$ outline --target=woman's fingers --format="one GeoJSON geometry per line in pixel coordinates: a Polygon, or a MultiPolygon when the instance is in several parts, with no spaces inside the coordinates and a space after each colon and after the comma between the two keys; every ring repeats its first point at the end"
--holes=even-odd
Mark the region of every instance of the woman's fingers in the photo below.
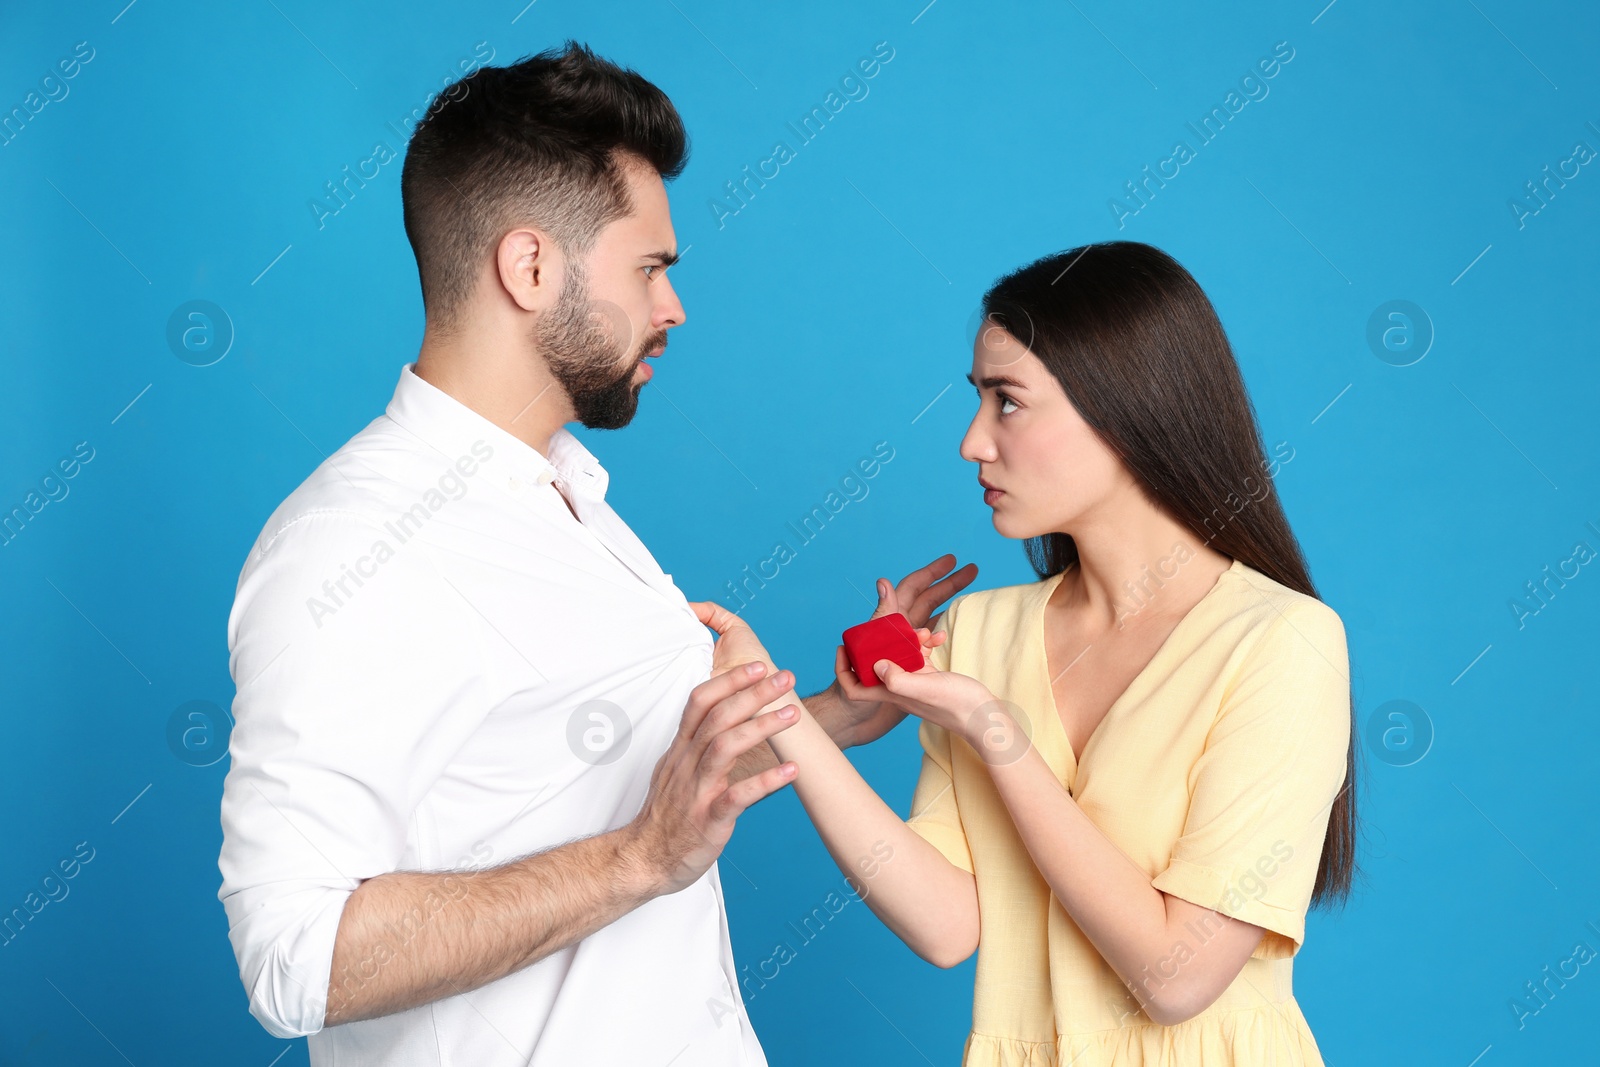
{"type": "Polygon", "coordinates": [[[844,646],[840,645],[836,647],[836,677],[846,701],[870,701],[874,699],[869,688],[863,684],[850,666],[844,646]]]}
{"type": "Polygon", "coordinates": [[[874,670],[886,691],[896,697],[916,703],[927,703],[922,697],[929,697],[938,691],[925,688],[931,676],[939,673],[928,664],[914,672],[906,670],[892,660],[882,659],[874,663],[874,670]]]}
{"type": "Polygon", "coordinates": [[[725,633],[730,626],[744,621],[721,605],[714,602],[688,602],[701,622],[720,634],[725,633]]]}
{"type": "Polygon", "coordinates": [[[909,711],[915,710],[921,704],[906,690],[905,677],[909,673],[889,659],[880,659],[874,663],[872,669],[880,680],[880,687],[876,689],[877,699],[909,711]]]}

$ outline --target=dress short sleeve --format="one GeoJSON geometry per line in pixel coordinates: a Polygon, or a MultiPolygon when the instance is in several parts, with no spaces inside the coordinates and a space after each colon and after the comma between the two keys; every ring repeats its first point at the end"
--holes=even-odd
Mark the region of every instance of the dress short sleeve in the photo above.
{"type": "MultiPolygon", "coordinates": [[[[933,845],[954,865],[969,873],[973,872],[973,863],[955,797],[951,740],[947,730],[926,721],[920,721],[918,735],[923,751],[921,772],[914,792],[908,826],[933,845]]],[[[944,642],[926,653],[927,662],[939,670],[948,671],[950,664],[949,644],[954,639],[948,628],[948,610],[932,621],[932,630],[948,634],[944,642]]]]}
{"type": "Polygon", "coordinates": [[[907,825],[920,836],[931,843],[954,865],[969,873],[974,871],[970,850],[955,797],[952,767],[951,740],[947,730],[923,720],[917,732],[924,751],[921,771],[914,793],[907,825]]]}
{"type": "Polygon", "coordinates": [[[1270,959],[1293,956],[1299,949],[1333,803],[1345,784],[1351,710],[1346,636],[1339,615],[1319,601],[1310,601],[1276,617],[1243,659],[1237,675],[1228,686],[1203,751],[1189,776],[1191,806],[1167,867],[1152,880],[1155,888],[1267,930],[1253,956],[1270,959]]]}

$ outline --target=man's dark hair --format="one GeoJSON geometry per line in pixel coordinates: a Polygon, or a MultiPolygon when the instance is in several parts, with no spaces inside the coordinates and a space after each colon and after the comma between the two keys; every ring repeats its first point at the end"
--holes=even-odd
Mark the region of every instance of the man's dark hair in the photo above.
{"type": "Polygon", "coordinates": [[[604,225],[631,213],[625,167],[644,161],[666,181],[678,176],[688,159],[688,139],[680,116],[666,95],[642,76],[595,55],[587,46],[570,40],[560,49],[549,49],[505,67],[483,66],[440,92],[411,136],[401,178],[404,225],[417,262],[425,310],[431,328],[454,331],[485,259],[508,230],[520,224],[533,224],[551,235],[566,254],[585,256],[604,225]]]}

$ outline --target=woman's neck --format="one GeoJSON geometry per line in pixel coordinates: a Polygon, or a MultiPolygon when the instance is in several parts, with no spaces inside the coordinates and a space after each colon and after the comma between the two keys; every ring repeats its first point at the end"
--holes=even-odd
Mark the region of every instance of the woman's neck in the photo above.
{"type": "Polygon", "coordinates": [[[1180,618],[1212,589],[1221,575],[1233,561],[1175,522],[1165,521],[1137,529],[1072,531],[1079,559],[1062,578],[1051,598],[1051,608],[1070,612],[1089,631],[1104,632],[1126,628],[1132,622],[1180,618]]]}

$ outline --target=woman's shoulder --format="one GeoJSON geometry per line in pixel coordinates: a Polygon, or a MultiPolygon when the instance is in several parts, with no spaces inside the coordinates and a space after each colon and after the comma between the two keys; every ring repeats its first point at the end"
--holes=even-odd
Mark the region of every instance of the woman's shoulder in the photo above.
{"type": "Polygon", "coordinates": [[[1343,622],[1336,610],[1320,599],[1287,586],[1241,560],[1226,573],[1232,581],[1228,596],[1219,598],[1218,608],[1225,614],[1232,616],[1236,630],[1257,640],[1270,640],[1273,635],[1282,636],[1286,630],[1321,647],[1343,649],[1346,639],[1343,622]]]}

